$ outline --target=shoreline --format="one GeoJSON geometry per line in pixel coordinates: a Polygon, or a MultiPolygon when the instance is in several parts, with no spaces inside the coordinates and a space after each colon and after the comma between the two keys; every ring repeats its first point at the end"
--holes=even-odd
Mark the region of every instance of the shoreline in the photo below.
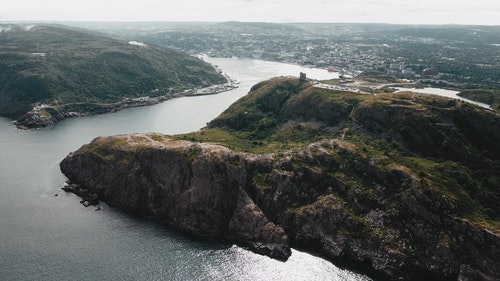
{"type": "Polygon", "coordinates": [[[138,107],[155,105],[171,99],[185,97],[192,97],[208,95],[213,95],[229,91],[238,88],[236,81],[228,76],[224,75],[228,82],[223,84],[217,84],[202,88],[189,89],[184,91],[171,94],[170,93],[163,95],[154,97],[146,96],[135,98],[124,98],[120,101],[112,103],[89,103],[85,102],[56,105],[36,104],[32,109],[16,120],[12,122],[17,129],[22,130],[36,129],[53,126],[58,122],[68,118],[79,117],[83,117],[116,112],[124,109],[138,107]]]}

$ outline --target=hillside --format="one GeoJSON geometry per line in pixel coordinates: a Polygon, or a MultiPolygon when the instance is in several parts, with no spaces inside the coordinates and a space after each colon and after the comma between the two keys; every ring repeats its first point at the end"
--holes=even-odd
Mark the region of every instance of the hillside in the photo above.
{"type": "Polygon", "coordinates": [[[225,83],[225,79],[209,65],[193,57],[170,50],[142,44],[138,42],[119,41],[94,32],[60,26],[36,25],[5,25],[0,25],[0,115],[18,120],[18,125],[24,125],[28,127],[36,127],[49,125],[60,119],[74,115],[101,113],[117,110],[123,107],[146,104],[140,97],[149,97],[153,98],[164,97],[196,87],[204,87],[214,84],[225,83]],[[23,117],[36,106],[46,105],[38,109],[23,117]]]}
{"type": "Polygon", "coordinates": [[[208,232],[217,234],[210,236],[231,239],[256,251],[280,258],[286,257],[286,244],[320,254],[338,264],[359,270],[381,280],[498,280],[500,239],[500,174],[500,149],[500,118],[497,112],[480,108],[461,101],[434,96],[409,93],[367,95],[321,88],[295,78],[276,78],[256,84],[249,94],[238,101],[200,132],[169,137],[157,134],[143,135],[128,135],[98,138],[67,157],[61,164],[61,169],[72,183],[70,190],[91,201],[98,198],[125,210],[148,216],[185,231],[203,236],[208,232]],[[214,230],[202,223],[219,216],[225,217],[214,230]],[[221,201],[220,192],[228,196],[221,201]],[[235,236],[234,225],[239,226],[235,236]]]}

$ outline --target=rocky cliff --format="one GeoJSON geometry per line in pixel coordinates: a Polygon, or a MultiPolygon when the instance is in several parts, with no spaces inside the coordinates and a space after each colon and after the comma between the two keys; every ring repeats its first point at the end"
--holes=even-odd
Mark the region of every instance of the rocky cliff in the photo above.
{"type": "Polygon", "coordinates": [[[440,212],[440,202],[433,202],[421,180],[400,165],[384,172],[357,153],[347,143],[337,140],[314,143],[303,149],[279,155],[257,155],[234,152],[221,146],[172,140],[157,134],[143,135],[127,135],[98,138],[67,157],[61,164],[61,169],[74,185],[75,191],[81,195],[95,194],[96,198],[127,211],[147,216],[186,232],[204,237],[228,239],[253,250],[280,259],[286,259],[290,254],[288,235],[294,246],[318,250],[337,263],[364,270],[375,278],[399,280],[458,280],[482,280],[478,278],[463,279],[467,276],[483,277],[492,281],[499,268],[497,261],[500,256],[500,237],[494,233],[476,226],[465,219],[458,219],[440,212]],[[369,190],[355,188],[356,174],[369,186],[369,190]],[[350,177],[342,174],[348,171],[356,173],[350,177]],[[349,161],[340,160],[348,155],[349,161]]]}
{"type": "Polygon", "coordinates": [[[362,271],[378,280],[500,280],[499,170],[500,118],[496,112],[486,110],[454,100],[408,93],[375,96],[321,89],[295,79],[280,78],[260,83],[246,96],[232,106],[200,132],[184,135],[167,137],[159,134],[131,135],[98,138],[62,160],[61,169],[73,184],[73,190],[89,202],[100,199],[125,210],[146,215],[187,232],[203,236],[233,240],[254,250],[274,257],[285,258],[289,255],[289,245],[318,253],[337,264],[362,271]]]}
{"type": "Polygon", "coordinates": [[[159,135],[130,135],[95,139],[92,143],[69,155],[61,164],[61,169],[74,185],[67,188],[83,197],[86,205],[94,203],[99,199],[124,210],[141,215],[147,216],[188,233],[209,238],[228,239],[249,247],[255,251],[280,259],[287,259],[290,254],[289,243],[283,228],[272,223],[246,193],[245,188],[252,179],[247,172],[247,161],[241,155],[223,147],[207,144],[199,144],[182,141],[170,141],[159,135]]]}

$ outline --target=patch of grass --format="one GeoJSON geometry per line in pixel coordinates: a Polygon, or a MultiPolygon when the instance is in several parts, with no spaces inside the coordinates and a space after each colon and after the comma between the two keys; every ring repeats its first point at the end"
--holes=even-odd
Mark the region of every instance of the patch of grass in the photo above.
{"type": "Polygon", "coordinates": [[[500,220],[493,220],[485,219],[484,217],[480,216],[473,216],[471,215],[463,217],[477,226],[483,228],[484,228],[494,233],[499,234],[500,234],[500,220]]]}
{"type": "Polygon", "coordinates": [[[163,135],[157,134],[153,134],[155,135],[150,135],[151,139],[158,142],[161,142],[165,140],[165,137],[163,135]]]}
{"type": "Polygon", "coordinates": [[[458,95],[459,96],[490,105],[492,109],[496,111],[500,111],[500,90],[494,89],[471,89],[469,90],[465,90],[461,91],[458,95]]]}
{"type": "Polygon", "coordinates": [[[47,111],[43,109],[39,111],[38,114],[40,117],[41,118],[46,120],[50,120],[52,117],[52,115],[47,111]]]}
{"type": "Polygon", "coordinates": [[[208,129],[204,129],[200,131],[191,133],[172,136],[172,139],[193,141],[194,142],[198,142],[213,143],[221,145],[237,151],[250,151],[258,145],[251,140],[241,136],[237,132],[233,132],[219,128],[210,128],[208,129]]]}

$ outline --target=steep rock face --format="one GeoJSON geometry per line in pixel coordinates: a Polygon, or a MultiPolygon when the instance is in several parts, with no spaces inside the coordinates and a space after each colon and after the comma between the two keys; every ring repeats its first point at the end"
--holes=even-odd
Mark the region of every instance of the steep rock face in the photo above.
{"type": "Polygon", "coordinates": [[[65,158],[61,164],[61,169],[72,182],[79,185],[78,190],[95,194],[101,199],[124,210],[149,216],[174,227],[200,236],[233,240],[260,253],[283,259],[289,257],[288,236],[292,245],[319,252],[336,263],[361,270],[379,280],[495,280],[499,279],[500,239],[499,235],[450,214],[443,202],[435,200],[423,180],[401,165],[389,165],[390,169],[382,169],[371,159],[359,153],[353,145],[341,140],[328,140],[312,144],[297,150],[283,153],[259,155],[235,152],[221,146],[183,141],[173,141],[162,135],[150,134],[146,135],[125,135],[96,139],[65,158]]]}
{"type": "Polygon", "coordinates": [[[153,216],[186,231],[212,237],[223,237],[235,240],[259,252],[273,256],[283,256],[282,238],[286,233],[291,245],[321,254],[338,264],[357,269],[382,280],[500,280],[499,173],[499,145],[500,138],[498,113],[450,99],[412,93],[365,95],[319,88],[292,78],[277,78],[255,85],[249,94],[233,105],[201,131],[171,138],[207,142],[216,142],[238,150],[257,153],[237,153],[219,146],[169,140],[161,135],[111,137],[98,139],[69,157],[68,163],[88,159],[80,165],[63,170],[72,181],[88,188],[98,187],[98,193],[84,189],[80,194],[89,205],[99,198],[133,211],[153,216]],[[101,172],[102,167],[113,171],[101,172]]]}
{"type": "Polygon", "coordinates": [[[284,227],[293,246],[317,249],[335,262],[359,269],[378,279],[389,280],[463,280],[467,274],[478,278],[469,280],[497,280],[500,266],[494,262],[500,258],[500,236],[474,225],[465,219],[458,219],[444,211],[440,203],[432,200],[424,183],[403,166],[395,166],[389,170],[381,170],[373,163],[373,159],[366,159],[346,143],[338,140],[332,140],[312,144],[302,149],[287,153],[275,159],[274,169],[248,188],[248,192],[271,219],[284,227]]]}
{"type": "Polygon", "coordinates": [[[499,147],[495,143],[500,137],[500,119],[497,114],[489,111],[478,111],[476,107],[459,100],[434,98],[428,96],[414,94],[402,93],[391,96],[392,100],[390,106],[379,101],[362,104],[354,111],[353,118],[363,126],[361,130],[381,137],[399,142],[412,151],[428,157],[437,157],[451,159],[464,162],[481,162],[484,156],[480,154],[484,151],[489,158],[500,159],[499,147]]]}
{"type": "Polygon", "coordinates": [[[467,221],[457,220],[431,212],[423,207],[414,194],[408,194],[401,198],[402,205],[400,210],[390,206],[384,206],[384,209],[376,209],[355,216],[342,200],[332,195],[322,196],[318,201],[295,212],[290,213],[278,221],[286,230],[294,246],[309,247],[313,245],[335,262],[363,270],[376,278],[394,280],[457,280],[461,267],[474,268],[474,272],[480,272],[493,280],[498,268],[494,261],[499,257],[498,246],[500,241],[498,236],[474,226],[467,221]]]}
{"type": "Polygon", "coordinates": [[[69,155],[61,164],[61,169],[71,182],[78,184],[77,193],[90,190],[101,199],[124,210],[148,216],[186,232],[204,237],[234,240],[256,251],[281,259],[287,259],[290,254],[288,239],[281,227],[272,223],[252,201],[243,188],[247,183],[248,179],[243,158],[230,150],[219,146],[204,144],[197,144],[181,141],[168,141],[157,135],[133,135],[94,139],[92,143],[69,155]]]}

